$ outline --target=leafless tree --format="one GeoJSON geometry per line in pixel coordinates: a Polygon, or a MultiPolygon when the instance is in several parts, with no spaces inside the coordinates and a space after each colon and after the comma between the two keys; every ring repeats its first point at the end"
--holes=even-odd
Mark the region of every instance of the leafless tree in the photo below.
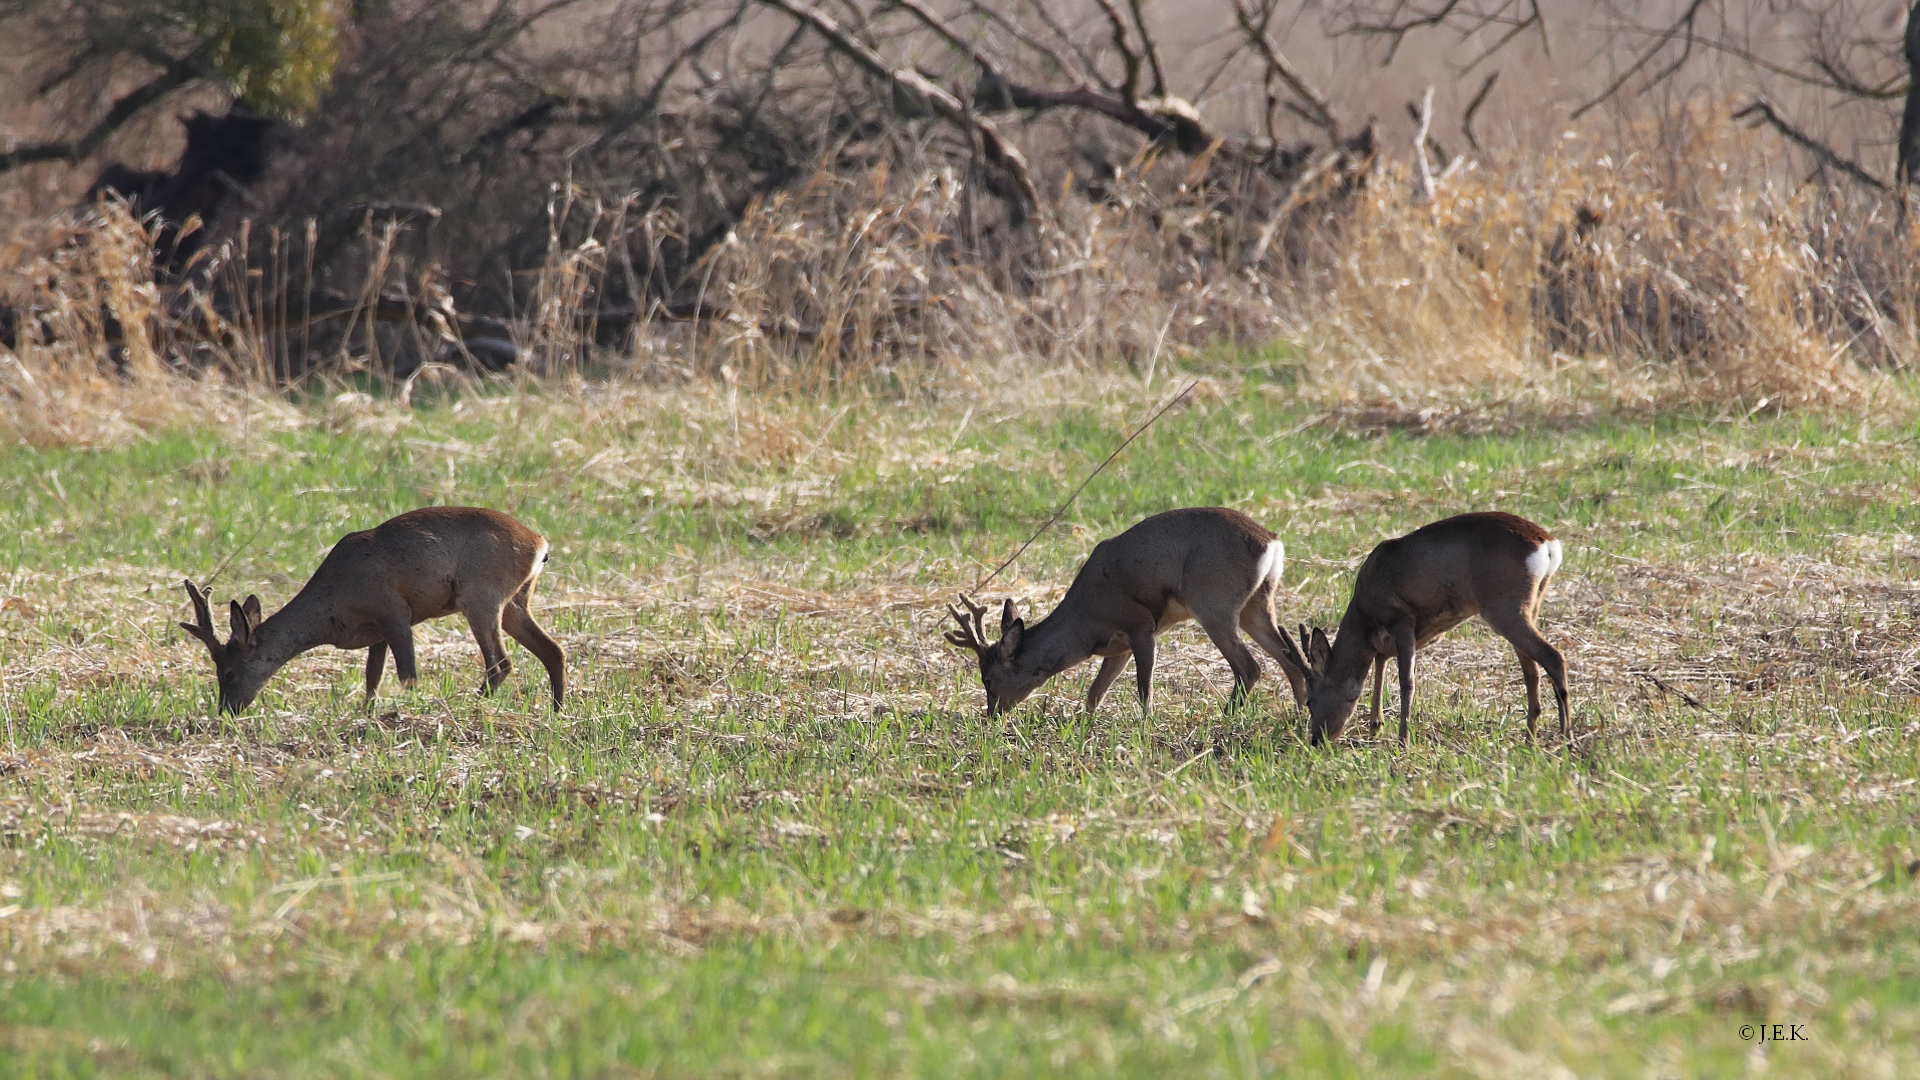
{"type": "MultiPolygon", "coordinates": [[[[1576,120],[1602,106],[1621,103],[1695,79],[1695,87],[1724,96],[1736,88],[1769,88],[1773,93],[1755,93],[1734,115],[1768,126],[1809,155],[1814,166],[1881,192],[1920,181],[1920,3],[1903,9],[1859,0],[1774,0],[1762,5],[1724,0],[1609,0],[1590,13],[1567,9],[1562,18],[1585,32],[1588,55],[1558,57],[1560,64],[1604,73],[1567,114],[1576,120]],[[1891,141],[1893,184],[1861,153],[1883,153],[1891,141]]],[[[1375,41],[1388,61],[1411,39],[1433,36],[1468,49],[1463,75],[1491,65],[1520,46],[1551,52],[1555,36],[1552,9],[1540,0],[1345,0],[1332,14],[1339,33],[1375,41]]]]}

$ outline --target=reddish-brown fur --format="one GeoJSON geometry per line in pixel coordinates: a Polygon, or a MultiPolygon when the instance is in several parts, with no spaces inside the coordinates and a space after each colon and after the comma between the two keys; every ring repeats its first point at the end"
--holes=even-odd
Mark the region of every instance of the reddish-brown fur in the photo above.
{"type": "Polygon", "coordinates": [[[1273,622],[1269,604],[1284,552],[1272,533],[1243,513],[1225,508],[1188,508],[1155,515],[1095,547],[1056,610],[1030,628],[1017,616],[1011,598],[1003,604],[1000,641],[987,643],[981,621],[986,609],[961,596],[969,614],[948,607],[962,629],[945,634],[948,641],[977,654],[991,716],[1015,706],[1052,676],[1098,654],[1103,660],[1085,701],[1088,712],[1095,709],[1131,655],[1135,663],[1138,693],[1143,709],[1150,704],[1155,635],[1190,617],[1199,622],[1234,670],[1234,701],[1243,700],[1260,676],[1260,666],[1236,632],[1243,629],[1281,664],[1298,701],[1304,701],[1305,682],[1284,652],[1283,636],[1273,622]]]}
{"type": "Polygon", "coordinates": [[[1323,630],[1301,627],[1298,647],[1287,637],[1288,656],[1306,670],[1311,740],[1315,745],[1338,738],[1363,689],[1369,666],[1374,680],[1370,734],[1377,733],[1381,720],[1381,686],[1386,658],[1397,659],[1400,689],[1399,741],[1407,741],[1413,686],[1413,659],[1418,648],[1477,614],[1515,647],[1528,692],[1528,738],[1534,738],[1539,712],[1538,669],[1545,668],[1553,684],[1562,735],[1569,733],[1568,700],[1563,656],[1539,634],[1534,622],[1542,596],[1560,560],[1560,545],[1542,526],[1506,512],[1469,513],[1439,521],[1375,547],[1356,575],[1352,597],[1331,644],[1323,630]]]}
{"type": "Polygon", "coordinates": [[[267,679],[291,658],[320,645],[369,650],[364,681],[369,698],[378,687],[389,648],[399,680],[409,685],[417,679],[411,626],[458,611],[466,616],[481,650],[485,669],[484,691],[492,692],[512,670],[501,640],[502,630],[532,652],[546,668],[556,709],[564,698],[564,651],[535,623],[529,608],[531,594],[547,556],[548,545],[536,532],[505,514],[488,509],[436,506],[404,513],[372,529],[346,535],[334,547],[298,594],[264,622],[257,596],[230,603],[230,639],[222,644],[213,630],[206,591],[185,582],[198,622],[180,626],[207,646],[216,664],[221,710],[236,713],[246,708],[267,679]]]}

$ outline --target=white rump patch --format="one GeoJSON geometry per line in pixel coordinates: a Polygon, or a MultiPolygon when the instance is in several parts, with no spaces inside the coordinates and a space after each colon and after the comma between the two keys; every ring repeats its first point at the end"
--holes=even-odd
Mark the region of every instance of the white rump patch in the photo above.
{"type": "Polygon", "coordinates": [[[1526,569],[1535,582],[1556,573],[1562,563],[1562,543],[1557,539],[1549,539],[1528,556],[1525,563],[1526,569]]]}
{"type": "Polygon", "coordinates": [[[1261,555],[1256,567],[1256,589],[1261,582],[1271,579],[1275,586],[1279,586],[1284,560],[1284,544],[1276,537],[1261,555]]]}
{"type": "Polygon", "coordinates": [[[550,551],[550,545],[543,537],[537,550],[533,571],[533,576],[537,577],[543,568],[550,551]]]}

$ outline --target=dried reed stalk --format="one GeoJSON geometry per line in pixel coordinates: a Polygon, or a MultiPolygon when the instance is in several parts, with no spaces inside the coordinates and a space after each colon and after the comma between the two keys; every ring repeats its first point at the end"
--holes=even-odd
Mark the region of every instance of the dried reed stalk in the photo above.
{"type": "MultiPolygon", "coordinates": [[[[1314,180],[1262,209],[1201,167],[1143,154],[1092,201],[1067,192],[1031,234],[967,243],[965,182],[956,170],[829,172],[753,206],[679,285],[649,280],[660,244],[678,227],[670,211],[600,201],[560,184],[550,209],[548,251],[513,330],[530,378],[611,369],[676,380],[714,375],[739,388],[777,391],[885,384],[898,388],[996,366],[1093,372],[1124,364],[1149,377],[1170,357],[1232,344],[1306,343],[1312,394],[1349,399],[1479,398],[1491,391],[1782,408],[1855,409],[1899,395],[1880,374],[1912,363],[1919,291],[1908,241],[1885,204],[1829,188],[1775,185],[1753,166],[1765,143],[1717,113],[1651,127],[1643,148],[1620,144],[1449,170],[1429,199],[1414,199],[1404,165],[1314,180]],[[659,298],[608,323],[603,297],[638,293],[659,298]]],[[[205,287],[156,287],[146,232],[119,207],[43,223],[16,236],[0,293],[21,314],[18,347],[0,369],[0,428],[35,444],[114,439],[176,420],[199,419],[242,384],[259,393],[341,364],[392,368],[392,351],[430,347],[426,333],[406,342],[373,322],[420,309],[452,314],[436,268],[399,256],[395,226],[363,238],[365,264],[345,275],[361,303],[323,335],[268,309],[298,260],[276,247],[259,270],[248,265],[244,236],[215,249],[205,287]]]]}

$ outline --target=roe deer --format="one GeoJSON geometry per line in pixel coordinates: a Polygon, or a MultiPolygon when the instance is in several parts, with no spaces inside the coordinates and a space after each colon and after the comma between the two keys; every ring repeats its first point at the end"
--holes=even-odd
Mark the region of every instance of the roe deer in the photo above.
{"type": "Polygon", "coordinates": [[[370,699],[380,683],[388,650],[392,650],[397,677],[408,686],[416,680],[412,625],[458,611],[465,615],[479,645],[485,666],[484,693],[498,688],[512,669],[501,640],[502,630],[534,654],[547,669],[555,708],[561,705],[564,692],[564,651],[535,623],[528,606],[550,547],[540,535],[507,515],[487,509],[436,506],[403,513],[370,530],[347,534],[334,546],[299,593],[273,616],[262,620],[258,597],[230,602],[231,638],[221,644],[213,628],[207,591],[185,581],[198,623],[179,625],[209,648],[217,671],[220,710],[236,714],[248,707],[268,678],[293,657],[321,645],[368,650],[364,687],[370,699]]]}
{"type": "Polygon", "coordinates": [[[1052,676],[1098,654],[1103,660],[1086,698],[1086,711],[1094,711],[1131,654],[1143,710],[1149,708],[1156,634],[1188,618],[1196,619],[1233,668],[1235,704],[1245,699],[1262,669],[1236,631],[1244,628],[1282,667],[1298,702],[1305,702],[1304,668],[1295,668],[1270,612],[1271,595],[1281,576],[1284,548],[1275,535],[1241,512],[1222,508],[1188,508],[1154,515],[1094,548],[1056,609],[1029,629],[1009,598],[1003,603],[1000,640],[988,644],[981,621],[986,608],[961,595],[971,619],[948,605],[961,630],[945,634],[947,641],[976,652],[991,717],[1014,707],[1052,676]]]}
{"type": "Polygon", "coordinates": [[[1528,693],[1528,741],[1533,741],[1540,712],[1538,668],[1544,667],[1553,684],[1562,736],[1569,733],[1567,685],[1563,655],[1541,636],[1534,623],[1547,583],[1562,563],[1562,544],[1538,524],[1505,512],[1480,512],[1448,518],[1378,545],[1358,569],[1351,599],[1330,645],[1324,630],[1301,627],[1298,647],[1282,632],[1291,662],[1305,668],[1311,744],[1318,745],[1338,739],[1365,685],[1369,665],[1374,678],[1370,735],[1377,734],[1381,721],[1381,685],[1386,658],[1396,657],[1399,676],[1399,742],[1407,743],[1416,649],[1476,614],[1515,647],[1528,693]]]}

